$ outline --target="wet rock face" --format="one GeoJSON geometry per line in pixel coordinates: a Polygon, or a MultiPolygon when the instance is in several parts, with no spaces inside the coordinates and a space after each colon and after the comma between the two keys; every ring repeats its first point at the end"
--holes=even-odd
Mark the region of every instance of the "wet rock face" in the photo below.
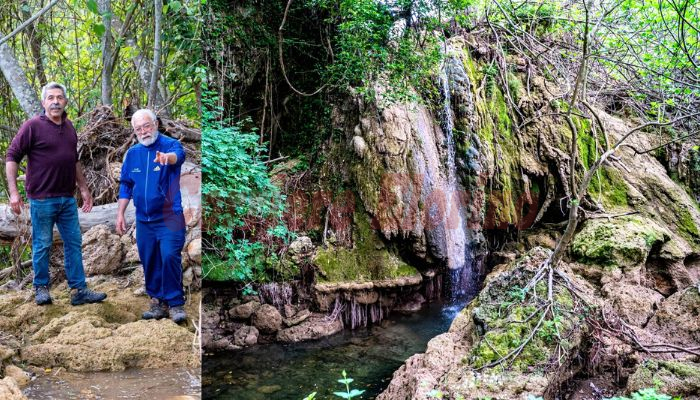
{"type": "Polygon", "coordinates": [[[277,334],[277,340],[281,342],[292,343],[309,340],[313,340],[328,336],[340,332],[343,328],[343,323],[339,319],[328,321],[325,315],[319,314],[314,314],[304,320],[301,324],[280,330],[277,334]]]}
{"type": "Polygon", "coordinates": [[[251,318],[251,322],[262,334],[272,334],[278,331],[282,325],[282,317],[278,310],[273,306],[266,304],[259,307],[253,314],[251,318]]]}

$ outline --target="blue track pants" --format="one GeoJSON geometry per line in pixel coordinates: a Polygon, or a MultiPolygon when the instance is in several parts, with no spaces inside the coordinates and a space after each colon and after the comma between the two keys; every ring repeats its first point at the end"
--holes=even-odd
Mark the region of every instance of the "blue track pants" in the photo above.
{"type": "Polygon", "coordinates": [[[164,301],[171,307],[184,305],[184,292],[182,282],[181,253],[185,240],[184,218],[182,224],[175,224],[164,221],[148,222],[137,221],[136,230],[137,247],[144,270],[146,291],[149,296],[164,301]]]}

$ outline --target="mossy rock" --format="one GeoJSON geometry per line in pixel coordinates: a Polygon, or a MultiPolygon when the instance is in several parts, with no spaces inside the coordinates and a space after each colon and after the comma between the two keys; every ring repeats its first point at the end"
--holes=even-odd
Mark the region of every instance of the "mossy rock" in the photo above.
{"type": "MultiPolygon", "coordinates": [[[[475,368],[481,368],[487,366],[519,348],[522,344],[528,341],[515,359],[502,364],[512,366],[513,370],[523,372],[538,368],[545,369],[548,361],[559,344],[566,352],[574,349],[580,341],[580,315],[574,310],[576,306],[573,298],[566,288],[555,282],[553,292],[555,316],[546,315],[536,333],[530,338],[542,315],[537,299],[546,299],[547,295],[546,279],[526,291],[524,288],[533,277],[537,268],[549,256],[550,252],[541,248],[534,248],[524,257],[514,262],[510,269],[491,279],[479,295],[457,319],[457,326],[472,336],[473,348],[465,361],[475,368]],[[469,314],[472,319],[471,324],[465,324],[464,314],[469,314]],[[560,341],[558,337],[567,338],[560,341]]],[[[455,330],[455,323],[450,331],[455,330]]]]}
{"type": "Polygon", "coordinates": [[[599,200],[608,210],[619,209],[628,209],[629,200],[628,195],[629,188],[623,177],[621,172],[617,169],[611,167],[603,166],[592,180],[589,186],[589,194],[595,201],[599,200]]]}
{"type": "Polygon", "coordinates": [[[652,247],[656,244],[665,242],[670,239],[670,232],[658,226],[651,221],[637,216],[631,216],[612,219],[596,219],[586,221],[583,228],[575,237],[571,246],[572,255],[577,261],[589,264],[626,267],[637,265],[645,261],[652,247]]]}
{"type": "Polygon", "coordinates": [[[388,250],[375,231],[371,228],[368,216],[361,210],[354,213],[353,240],[354,244],[353,248],[333,247],[318,250],[314,258],[314,264],[320,271],[318,281],[322,283],[333,282],[363,282],[376,280],[392,279],[419,274],[417,269],[402,261],[399,257],[388,250]]]}
{"type": "Polygon", "coordinates": [[[653,360],[648,360],[639,366],[635,372],[630,376],[627,387],[627,391],[634,392],[649,387],[656,387],[658,391],[675,396],[695,395],[700,392],[700,364],[688,362],[653,360]]]}
{"type": "Polygon", "coordinates": [[[275,274],[275,279],[278,281],[289,281],[298,278],[301,274],[301,270],[299,265],[293,261],[289,259],[283,259],[281,262],[274,264],[272,268],[275,274]]]}

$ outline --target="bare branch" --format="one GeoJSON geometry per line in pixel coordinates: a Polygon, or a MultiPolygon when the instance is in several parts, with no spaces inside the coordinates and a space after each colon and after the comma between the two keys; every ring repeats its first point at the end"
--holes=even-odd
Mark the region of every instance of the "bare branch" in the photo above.
{"type": "Polygon", "coordinates": [[[33,21],[37,19],[50,10],[53,6],[57,4],[60,0],[53,0],[34,15],[19,26],[9,34],[4,37],[0,39],[0,46],[22,31],[32,24],[33,21]]]}

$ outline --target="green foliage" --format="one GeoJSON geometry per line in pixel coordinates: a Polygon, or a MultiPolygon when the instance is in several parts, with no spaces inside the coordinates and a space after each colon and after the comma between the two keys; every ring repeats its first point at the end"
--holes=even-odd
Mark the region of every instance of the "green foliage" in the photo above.
{"type": "Polygon", "coordinates": [[[267,279],[265,271],[268,266],[277,262],[276,243],[288,237],[288,231],[281,221],[284,199],[279,190],[271,181],[264,163],[264,148],[254,130],[246,128],[246,120],[231,124],[216,120],[221,113],[210,98],[207,110],[203,114],[205,118],[202,137],[202,152],[207,155],[202,160],[202,183],[204,235],[217,257],[205,258],[203,265],[203,275],[209,279],[249,282],[267,279]]]}
{"type": "MultiPolygon", "coordinates": [[[[111,0],[111,12],[100,13],[96,0],[61,0],[47,13],[7,43],[23,70],[34,92],[38,94],[42,85],[49,81],[56,81],[66,85],[69,98],[67,111],[79,131],[87,119],[79,118],[101,103],[102,46],[100,41],[106,32],[103,17],[112,17],[113,49],[116,53],[112,76],[113,93],[112,98],[115,113],[118,117],[127,104],[145,106],[147,98],[145,86],[139,77],[138,66],[151,61],[153,45],[153,3],[147,7],[138,2],[123,0],[111,0]],[[121,37],[118,23],[125,24],[128,14],[133,16],[125,35],[121,37]]],[[[202,2],[198,0],[164,1],[170,12],[163,13],[162,40],[162,63],[159,79],[164,88],[171,116],[177,119],[186,119],[198,126],[200,115],[197,94],[200,76],[193,71],[201,61],[201,43],[199,37],[201,30],[202,2]]],[[[13,30],[24,20],[47,4],[44,0],[0,1],[0,36],[13,30]]],[[[0,125],[17,129],[26,117],[4,79],[0,79],[0,125]]]]}
{"type": "Polygon", "coordinates": [[[627,397],[614,397],[607,400],[680,400],[680,397],[673,397],[660,393],[658,393],[655,388],[647,388],[631,394],[631,399],[627,397]]]}
{"type": "Polygon", "coordinates": [[[510,12],[515,23],[519,24],[524,30],[534,30],[540,34],[547,32],[551,27],[558,10],[556,3],[549,1],[543,1],[529,2],[519,3],[521,4],[507,3],[507,11],[510,12]]]}
{"type": "Polygon", "coordinates": [[[429,30],[438,28],[441,22],[430,14],[431,9],[450,8],[451,3],[440,1],[423,1],[413,2],[397,1],[381,2],[374,0],[340,0],[335,7],[335,1],[326,1],[324,6],[336,11],[331,13],[329,20],[338,22],[337,28],[335,61],[326,68],[325,79],[334,86],[344,90],[354,87],[357,92],[371,99],[376,95],[374,85],[375,81],[380,78],[389,79],[386,96],[392,101],[418,100],[411,90],[426,83],[442,58],[438,41],[434,36],[405,26],[405,21],[399,22],[401,15],[411,15],[429,30]]]}

